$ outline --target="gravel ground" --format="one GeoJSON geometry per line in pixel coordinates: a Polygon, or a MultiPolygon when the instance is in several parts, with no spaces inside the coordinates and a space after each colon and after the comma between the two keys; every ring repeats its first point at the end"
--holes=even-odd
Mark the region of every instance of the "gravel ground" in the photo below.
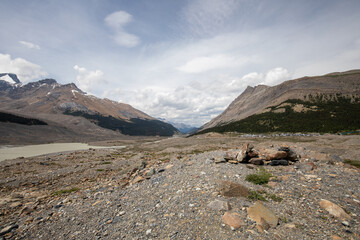
{"type": "Polygon", "coordinates": [[[243,139],[238,137],[166,140],[135,145],[126,150],[93,150],[1,162],[1,216],[0,230],[13,229],[0,237],[4,239],[360,239],[360,169],[343,163],[344,156],[358,156],[359,137],[347,137],[328,136],[296,139],[243,139]],[[284,144],[290,146],[296,153],[301,155],[300,161],[294,165],[286,166],[262,166],[273,176],[267,185],[256,185],[245,180],[247,175],[258,171],[259,166],[248,164],[215,163],[217,159],[222,159],[228,149],[234,149],[242,143],[249,141],[257,148],[277,148],[284,144]],[[261,202],[279,218],[279,223],[276,227],[261,232],[256,226],[256,222],[248,217],[247,208],[254,205],[256,201],[243,197],[224,197],[220,190],[225,182],[238,183],[252,191],[256,191],[264,196],[266,200],[261,202]],[[243,223],[241,227],[234,230],[222,221],[225,210],[214,210],[207,205],[216,200],[227,201],[231,207],[231,212],[236,212],[243,223]],[[344,209],[352,219],[345,220],[333,216],[318,205],[321,199],[329,200],[344,209]],[[55,190],[72,188],[74,192],[54,192],[55,190]],[[310,162],[314,169],[309,169],[310,162]],[[29,173],[24,172],[27,166],[29,173]],[[16,169],[22,172],[15,174],[16,169]],[[141,177],[141,173],[148,173],[141,177]]]}

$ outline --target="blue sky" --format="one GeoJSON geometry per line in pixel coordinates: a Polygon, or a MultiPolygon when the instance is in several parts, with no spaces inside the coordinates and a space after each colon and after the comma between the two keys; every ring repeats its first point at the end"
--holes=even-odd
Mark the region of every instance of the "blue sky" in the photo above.
{"type": "Polygon", "coordinates": [[[360,0],[303,0],[299,1],[279,0],[187,0],[77,0],[67,1],[49,0],[0,0],[0,30],[0,72],[15,72],[23,82],[38,80],[46,77],[54,78],[61,83],[74,82],[83,90],[94,95],[128,103],[152,116],[199,126],[221,113],[246,87],[261,84],[274,85],[293,78],[315,75],[360,68],[360,0]]]}

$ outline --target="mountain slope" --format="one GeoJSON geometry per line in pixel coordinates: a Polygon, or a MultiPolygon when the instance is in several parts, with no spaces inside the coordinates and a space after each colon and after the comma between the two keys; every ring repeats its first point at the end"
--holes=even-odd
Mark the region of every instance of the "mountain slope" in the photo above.
{"type": "Polygon", "coordinates": [[[127,104],[120,103],[106,99],[102,99],[89,95],[82,91],[73,83],[62,85],[58,83],[53,79],[46,79],[24,85],[19,82],[10,82],[4,80],[4,75],[9,76],[9,74],[0,75],[0,111],[10,114],[16,115],[24,118],[37,119],[45,122],[50,126],[60,127],[77,135],[112,136],[110,137],[118,136],[122,134],[129,135],[151,135],[170,136],[177,132],[175,128],[169,124],[160,121],[138,110],[127,104]]]}
{"type": "MultiPolygon", "coordinates": [[[[219,131],[263,132],[272,131],[310,131],[317,129],[324,131],[330,131],[331,127],[336,125],[343,126],[341,123],[346,119],[353,117],[357,117],[359,113],[358,107],[360,96],[360,70],[353,70],[341,73],[333,73],[322,76],[312,77],[305,77],[284,82],[281,84],[272,87],[261,85],[254,87],[248,87],[240,96],[235,99],[223,113],[206,124],[201,128],[200,132],[219,131]],[[325,117],[330,124],[322,128],[318,126],[320,123],[313,122],[312,128],[305,127],[311,119],[325,117]],[[337,109],[338,113],[327,115],[324,113],[337,109]],[[293,119],[303,119],[303,123],[295,124],[293,119]],[[350,117],[349,112],[339,114],[344,109],[356,115],[350,117]],[[281,127],[287,124],[287,127],[281,127]],[[293,124],[289,124],[291,120],[293,124]]],[[[349,128],[360,128],[359,123],[353,123],[349,128]]],[[[332,129],[335,131],[341,131],[340,127],[332,129]]]]}

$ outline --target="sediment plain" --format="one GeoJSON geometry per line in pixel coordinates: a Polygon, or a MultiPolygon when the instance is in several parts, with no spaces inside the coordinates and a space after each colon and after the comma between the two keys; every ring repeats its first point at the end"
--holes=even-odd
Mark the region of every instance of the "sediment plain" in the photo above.
{"type": "Polygon", "coordinates": [[[122,149],[91,149],[0,161],[0,239],[360,239],[360,169],[350,164],[360,162],[360,136],[321,135],[295,136],[258,136],[209,133],[193,137],[155,138],[102,141],[88,144],[107,146],[127,146],[122,149]],[[233,164],[224,160],[227,152],[239,151],[245,143],[249,143],[258,151],[288,147],[297,154],[299,160],[287,166],[256,165],[239,163],[233,164]],[[262,171],[271,175],[268,184],[258,185],[246,180],[247,176],[262,171]],[[272,214],[275,224],[264,216],[254,217],[254,211],[260,207],[272,214]],[[328,208],[328,204],[340,211],[340,215],[328,208]]]}

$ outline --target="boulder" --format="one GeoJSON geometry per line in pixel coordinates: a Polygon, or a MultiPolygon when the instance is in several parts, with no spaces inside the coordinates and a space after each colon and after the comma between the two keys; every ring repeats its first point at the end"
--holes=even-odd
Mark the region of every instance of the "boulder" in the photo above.
{"type": "Polygon", "coordinates": [[[287,160],[281,159],[283,160],[272,160],[270,163],[271,166],[276,166],[280,165],[284,166],[288,166],[289,164],[287,160]]]}
{"type": "Polygon", "coordinates": [[[248,217],[254,221],[256,221],[257,224],[261,226],[264,226],[264,220],[270,227],[274,228],[278,225],[279,219],[272,210],[271,210],[266,207],[259,201],[257,201],[254,205],[248,208],[247,207],[247,211],[248,217]]]}
{"type": "Polygon", "coordinates": [[[256,150],[252,150],[247,153],[247,154],[249,158],[255,158],[259,156],[259,152],[256,151],[256,150]]]}
{"type": "Polygon", "coordinates": [[[249,160],[250,163],[256,165],[264,165],[264,161],[262,159],[258,158],[253,158],[249,160]]]}
{"type": "Polygon", "coordinates": [[[222,218],[224,222],[224,223],[228,225],[234,229],[237,229],[244,225],[244,224],[241,218],[240,214],[239,214],[235,212],[225,212],[225,213],[222,218]]]}
{"type": "Polygon", "coordinates": [[[345,220],[350,220],[351,218],[343,209],[334,203],[333,203],[330,201],[323,199],[321,199],[319,203],[320,207],[324,209],[330,213],[328,214],[330,214],[340,219],[345,220]]]}
{"type": "Polygon", "coordinates": [[[280,151],[272,149],[265,149],[262,153],[262,155],[264,155],[267,161],[268,160],[274,160],[285,159],[287,156],[287,152],[283,151],[280,151]]]}
{"type": "Polygon", "coordinates": [[[223,211],[227,211],[231,210],[231,206],[230,205],[227,201],[220,200],[216,200],[211,202],[206,206],[209,208],[214,210],[223,211]]]}
{"type": "Polygon", "coordinates": [[[249,158],[247,154],[252,150],[253,146],[248,143],[245,143],[242,147],[240,151],[238,153],[236,157],[236,160],[239,162],[244,163],[248,162],[249,158]]]}

